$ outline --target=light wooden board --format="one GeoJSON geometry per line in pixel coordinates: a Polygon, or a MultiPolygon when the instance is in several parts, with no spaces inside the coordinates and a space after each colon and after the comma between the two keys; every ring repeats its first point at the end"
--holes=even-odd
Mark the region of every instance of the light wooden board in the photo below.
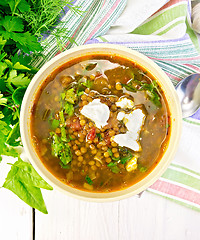
{"type": "Polygon", "coordinates": [[[36,240],[47,240],[51,239],[58,240],[74,239],[101,240],[109,240],[118,238],[118,229],[119,225],[118,220],[118,216],[119,202],[111,203],[106,203],[102,204],[85,202],[67,196],[61,193],[56,191],[52,192],[43,191],[45,200],[49,214],[48,215],[44,215],[37,211],[36,212],[36,240]]]}
{"type": "MultiPolygon", "coordinates": [[[[0,240],[32,240],[33,233],[32,231],[33,227],[32,216],[32,208],[27,205],[15,195],[15,194],[8,190],[3,188],[0,188],[0,240]]],[[[9,170],[11,166],[6,163],[14,163],[15,161],[13,158],[9,157],[4,157],[1,163],[0,164],[0,186],[2,186],[9,170]]]]}
{"type": "Polygon", "coordinates": [[[33,233],[32,232],[32,208],[28,206],[23,202],[16,196],[11,192],[8,190],[1,188],[0,191],[0,239],[3,240],[32,240],[33,233]]]}
{"type": "Polygon", "coordinates": [[[109,203],[92,203],[80,201],[67,196],[57,191],[51,192],[45,191],[44,196],[49,213],[48,215],[44,215],[37,211],[36,212],[36,240],[50,240],[48,239],[58,240],[130,240],[134,239],[139,240],[192,240],[200,240],[200,232],[199,228],[200,224],[200,213],[190,209],[186,208],[161,197],[145,192],[141,198],[134,197],[121,201],[109,203]]]}

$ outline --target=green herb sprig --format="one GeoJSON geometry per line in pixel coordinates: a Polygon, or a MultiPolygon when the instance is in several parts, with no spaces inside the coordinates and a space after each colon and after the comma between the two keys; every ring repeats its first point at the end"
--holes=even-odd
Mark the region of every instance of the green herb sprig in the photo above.
{"type": "MultiPolygon", "coordinates": [[[[41,56],[41,52],[43,48],[41,40],[44,33],[54,28],[59,18],[63,15],[65,5],[76,14],[83,14],[79,6],[74,6],[71,0],[45,0],[5,0],[0,2],[0,11],[1,15],[0,20],[0,162],[3,154],[4,155],[20,158],[17,162],[13,164],[9,173],[3,187],[9,189],[26,203],[44,213],[48,213],[41,193],[40,188],[44,188],[49,190],[53,189],[36,173],[30,163],[26,163],[21,160],[15,147],[21,146],[19,126],[20,110],[23,97],[27,87],[30,83],[32,76],[39,70],[31,66],[31,62],[35,56],[41,56]]],[[[59,45],[63,44],[62,37],[63,32],[68,33],[61,23],[53,32],[56,38],[59,45]]],[[[69,115],[72,114],[73,109],[66,105],[65,110],[69,115]]],[[[57,129],[59,122],[52,120],[52,128],[57,129]]],[[[61,154],[59,151],[59,143],[54,150],[57,154],[61,154]]],[[[44,114],[44,118],[48,118],[49,110],[44,114]]],[[[69,162],[70,154],[68,150],[69,157],[62,161],[69,162]]],[[[59,49],[63,49],[63,46],[59,46],[59,49]]],[[[65,151],[62,155],[68,155],[65,151]]],[[[75,40],[69,38],[70,42],[75,40]]],[[[64,133],[63,138],[65,139],[64,133]]]]}
{"type": "MultiPolygon", "coordinates": [[[[132,74],[132,79],[126,84],[122,84],[123,87],[128,91],[134,92],[141,91],[145,91],[149,99],[154,103],[156,107],[160,108],[162,106],[161,101],[161,99],[159,93],[159,87],[156,81],[154,80],[151,82],[150,83],[146,81],[142,81],[135,79],[134,74],[132,74]]],[[[145,73],[142,73],[142,74],[146,76],[145,73]]]]}

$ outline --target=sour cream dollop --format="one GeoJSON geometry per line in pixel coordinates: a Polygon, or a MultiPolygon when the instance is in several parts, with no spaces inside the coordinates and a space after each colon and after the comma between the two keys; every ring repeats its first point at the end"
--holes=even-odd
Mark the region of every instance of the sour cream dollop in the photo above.
{"type": "Polygon", "coordinates": [[[144,113],[143,113],[141,109],[136,109],[131,112],[132,113],[126,114],[123,112],[119,112],[117,117],[118,121],[119,119],[123,121],[128,130],[125,134],[118,134],[113,137],[112,136],[112,140],[116,142],[119,146],[123,147],[127,147],[133,150],[134,151],[141,151],[141,147],[139,141],[139,135],[142,127],[144,123],[146,117],[144,113]]]}
{"type": "Polygon", "coordinates": [[[83,115],[88,118],[94,122],[97,128],[99,128],[103,127],[108,124],[107,122],[109,118],[110,114],[110,111],[108,106],[107,105],[100,102],[100,99],[94,99],[93,101],[83,107],[81,111],[80,111],[82,115],[83,115]]]}

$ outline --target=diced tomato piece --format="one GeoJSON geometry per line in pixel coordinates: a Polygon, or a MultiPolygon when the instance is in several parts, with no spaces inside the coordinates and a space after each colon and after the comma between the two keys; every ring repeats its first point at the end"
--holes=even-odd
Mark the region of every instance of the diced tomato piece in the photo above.
{"type": "Polygon", "coordinates": [[[88,141],[89,140],[93,140],[94,139],[96,135],[96,130],[94,126],[93,129],[92,127],[87,136],[88,141]]]}
{"type": "Polygon", "coordinates": [[[77,120],[75,117],[75,120],[73,119],[70,124],[70,127],[73,129],[71,130],[78,131],[81,129],[80,121],[77,117],[77,120]]]}

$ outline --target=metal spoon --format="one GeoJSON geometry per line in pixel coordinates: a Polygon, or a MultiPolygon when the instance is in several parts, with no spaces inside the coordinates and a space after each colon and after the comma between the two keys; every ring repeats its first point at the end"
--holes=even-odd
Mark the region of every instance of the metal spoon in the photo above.
{"type": "Polygon", "coordinates": [[[199,109],[200,105],[200,73],[198,73],[190,75],[182,80],[176,85],[176,89],[181,105],[182,110],[182,114],[183,118],[184,118],[188,117],[192,115],[199,109]]]}

